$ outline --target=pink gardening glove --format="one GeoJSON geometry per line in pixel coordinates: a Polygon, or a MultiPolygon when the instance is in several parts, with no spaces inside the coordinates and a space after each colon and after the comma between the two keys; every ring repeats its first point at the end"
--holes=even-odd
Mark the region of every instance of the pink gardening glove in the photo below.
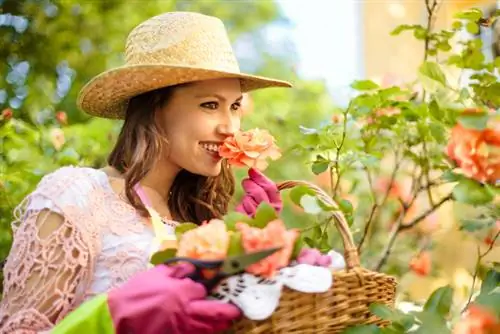
{"type": "Polygon", "coordinates": [[[145,272],[140,273],[133,277],[122,286],[108,293],[108,303],[111,316],[117,333],[131,333],[152,334],[163,333],[182,334],[191,333],[195,334],[214,333],[228,329],[232,321],[240,317],[241,311],[234,305],[211,300],[206,300],[207,292],[203,285],[195,282],[185,276],[193,271],[193,266],[184,264],[173,267],[163,265],[157,266],[145,272]]]}
{"type": "Polygon", "coordinates": [[[269,203],[278,213],[282,211],[282,202],[280,194],[275,183],[269,179],[256,169],[250,168],[248,174],[250,176],[242,181],[242,186],[246,193],[241,202],[236,208],[236,211],[243,213],[249,216],[253,217],[260,203],[265,202],[269,203]]]}
{"type": "Polygon", "coordinates": [[[317,266],[326,267],[330,266],[332,260],[330,256],[321,254],[320,250],[313,248],[302,248],[297,258],[297,262],[300,264],[307,264],[317,266]]]}

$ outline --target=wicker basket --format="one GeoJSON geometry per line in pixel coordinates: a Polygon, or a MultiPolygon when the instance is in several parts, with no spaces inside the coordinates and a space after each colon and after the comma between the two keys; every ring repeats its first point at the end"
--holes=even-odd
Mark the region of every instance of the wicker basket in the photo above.
{"type": "MultiPolygon", "coordinates": [[[[382,303],[391,307],[394,306],[396,283],[395,278],[365,269],[360,267],[359,256],[346,220],[340,211],[335,211],[332,217],[343,241],[346,266],[345,270],[333,272],[333,284],[328,292],[317,294],[302,293],[285,288],[282,293],[279,306],[270,318],[263,321],[255,321],[244,318],[236,323],[230,333],[248,334],[299,333],[303,334],[340,333],[347,327],[360,324],[375,324],[381,326],[388,324],[369,312],[369,305],[374,302],[382,303]]],[[[338,207],[336,203],[321,189],[315,185],[304,181],[286,181],[277,185],[280,190],[290,189],[296,186],[307,186],[317,193],[326,203],[338,207]]]]}

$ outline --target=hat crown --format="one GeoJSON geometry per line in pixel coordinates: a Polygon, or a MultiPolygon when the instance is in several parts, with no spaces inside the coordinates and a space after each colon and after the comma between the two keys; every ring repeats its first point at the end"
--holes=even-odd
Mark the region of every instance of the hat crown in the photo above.
{"type": "Polygon", "coordinates": [[[132,30],[127,39],[125,51],[125,57],[127,65],[161,65],[204,68],[214,70],[240,72],[239,67],[223,22],[217,18],[197,13],[185,12],[172,12],[156,16],[142,23],[132,30]]]}

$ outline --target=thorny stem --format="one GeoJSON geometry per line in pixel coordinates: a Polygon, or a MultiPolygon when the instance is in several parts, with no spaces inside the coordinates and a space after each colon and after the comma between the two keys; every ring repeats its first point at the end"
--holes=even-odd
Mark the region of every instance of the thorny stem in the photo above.
{"type": "Polygon", "coordinates": [[[420,215],[415,218],[410,222],[406,224],[403,224],[403,220],[405,216],[409,206],[404,206],[402,212],[398,218],[397,222],[391,231],[391,234],[387,245],[383,252],[383,256],[375,267],[375,270],[378,271],[384,266],[391,252],[396,239],[400,232],[413,227],[423,220],[442,205],[453,197],[451,193],[450,194],[442,198],[439,202],[435,203],[432,207],[420,215]]]}
{"type": "Polygon", "coordinates": [[[368,220],[365,225],[364,229],[363,234],[357,248],[359,254],[362,247],[370,230],[373,221],[375,221],[376,214],[378,210],[377,209],[384,206],[388,198],[396,177],[398,171],[403,161],[399,156],[399,152],[397,151],[395,152],[396,158],[396,162],[394,167],[391,173],[390,181],[387,189],[384,195],[383,201],[379,204],[377,201],[370,174],[368,169],[366,169],[374,202],[368,220]]]}
{"type": "Polygon", "coordinates": [[[482,259],[492,250],[498,237],[500,236],[500,231],[498,231],[488,248],[483,254],[480,253],[480,249],[478,245],[477,250],[478,256],[475,267],[475,271],[473,275],[473,277],[471,289],[468,300],[465,306],[462,310],[462,313],[467,310],[467,309],[470,304],[471,303],[474,292],[475,282],[476,284],[477,277],[482,259]]]}

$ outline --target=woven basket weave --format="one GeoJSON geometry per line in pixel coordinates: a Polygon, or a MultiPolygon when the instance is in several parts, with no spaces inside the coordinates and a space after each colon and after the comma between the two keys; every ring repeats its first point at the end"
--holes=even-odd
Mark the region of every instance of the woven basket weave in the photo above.
{"type": "MultiPolygon", "coordinates": [[[[373,315],[369,310],[369,305],[375,302],[384,304],[390,307],[394,307],[396,281],[393,277],[365,269],[360,266],[359,256],[346,220],[340,211],[335,211],[332,217],[343,241],[346,270],[332,272],[333,278],[333,284],[328,292],[317,294],[303,293],[286,288],[283,289],[279,306],[269,319],[262,321],[255,321],[244,318],[234,324],[230,332],[241,334],[266,334],[289,333],[313,334],[328,333],[341,333],[346,327],[363,324],[375,324],[383,327],[388,323],[373,315]]],[[[279,191],[299,186],[305,186],[313,190],[324,202],[336,207],[339,207],[324,191],[315,185],[304,181],[286,181],[278,184],[279,191]]]]}

